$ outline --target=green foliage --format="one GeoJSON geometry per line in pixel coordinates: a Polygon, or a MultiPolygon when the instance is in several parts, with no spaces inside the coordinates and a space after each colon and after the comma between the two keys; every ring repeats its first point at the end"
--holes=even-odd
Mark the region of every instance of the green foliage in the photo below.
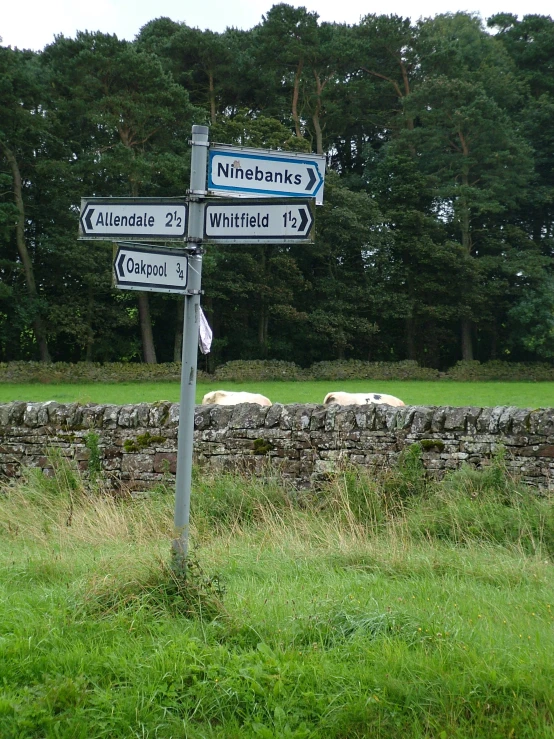
{"type": "Polygon", "coordinates": [[[422,444],[416,443],[405,449],[392,469],[382,470],[373,469],[369,471],[355,466],[340,470],[330,477],[331,482],[318,493],[318,504],[327,515],[337,515],[343,520],[354,522],[367,528],[374,533],[384,529],[392,517],[402,513],[409,502],[423,499],[430,485],[421,459],[422,451],[422,444]]]}
{"type": "Polygon", "coordinates": [[[500,361],[491,361],[484,363],[474,361],[460,361],[448,371],[447,377],[455,381],[469,382],[474,381],[489,381],[500,382],[504,381],[525,382],[548,382],[554,380],[554,366],[544,363],[520,363],[500,361]]]}
{"type": "Polygon", "coordinates": [[[445,446],[444,442],[440,439],[423,439],[418,442],[424,451],[435,451],[439,452],[443,451],[445,446]]]}
{"type": "Polygon", "coordinates": [[[260,455],[266,455],[275,447],[269,440],[259,439],[254,439],[253,445],[253,449],[255,454],[260,455]]]}
{"type": "MultiPolygon", "coordinates": [[[[398,362],[366,362],[359,360],[339,360],[318,362],[307,368],[298,367],[295,363],[278,360],[233,360],[217,367],[213,375],[198,371],[198,382],[231,382],[235,383],[266,382],[378,380],[387,381],[435,381],[478,382],[486,381],[505,382],[550,382],[554,380],[554,368],[551,364],[537,362],[519,363],[496,360],[483,363],[476,360],[457,362],[455,366],[444,372],[421,366],[415,361],[409,360],[398,362]]],[[[135,363],[113,363],[104,365],[92,363],[57,363],[50,365],[38,362],[0,363],[0,383],[9,384],[35,383],[45,385],[99,383],[111,383],[180,382],[180,363],[172,363],[151,365],[135,363]]]]}
{"type": "Polygon", "coordinates": [[[89,450],[90,454],[88,462],[88,469],[92,479],[102,471],[101,458],[99,446],[99,437],[97,433],[89,432],[85,437],[85,447],[89,450]]]}
{"type": "Polygon", "coordinates": [[[274,118],[270,118],[262,115],[252,115],[248,110],[243,110],[231,117],[226,116],[221,120],[213,124],[210,129],[210,138],[214,141],[231,145],[259,148],[268,148],[276,150],[311,152],[308,140],[296,138],[290,130],[274,118]]]}
{"type": "Polygon", "coordinates": [[[389,530],[392,520],[401,519],[413,539],[445,541],[466,546],[477,543],[510,546],[529,555],[534,555],[541,552],[548,557],[554,557],[554,506],[551,500],[541,498],[526,486],[519,484],[507,470],[503,452],[499,451],[489,466],[479,470],[466,465],[450,473],[440,482],[429,478],[425,472],[421,458],[423,444],[418,443],[410,446],[399,458],[398,465],[387,471],[372,471],[350,468],[336,475],[331,483],[319,493],[317,500],[323,515],[336,516],[342,521],[359,523],[374,535],[389,530]]]}
{"type": "Polygon", "coordinates": [[[74,501],[85,495],[85,490],[79,475],[73,464],[57,449],[50,449],[47,453],[47,459],[49,474],[43,474],[41,470],[33,469],[27,471],[33,481],[31,488],[33,498],[38,499],[44,498],[48,505],[53,500],[60,500],[68,503],[70,511],[72,509],[74,501]]]}
{"type": "Polygon", "coordinates": [[[554,281],[550,278],[542,282],[534,292],[530,291],[516,304],[511,307],[508,312],[508,319],[510,323],[510,335],[514,346],[522,346],[532,354],[542,359],[550,360],[554,359],[554,281]]]}
{"type": "Polygon", "coordinates": [[[139,452],[153,445],[162,444],[166,441],[166,437],[159,435],[154,435],[147,431],[143,434],[137,435],[135,439],[125,439],[123,446],[125,453],[134,453],[139,452]]]}
{"type": "Polygon", "coordinates": [[[287,381],[304,379],[307,375],[303,370],[292,362],[279,361],[273,360],[234,360],[223,365],[217,368],[214,374],[214,379],[220,381],[248,382],[251,381],[271,381],[280,380],[287,381]]]}
{"type": "MultiPolygon", "coordinates": [[[[62,362],[47,364],[40,362],[10,362],[0,364],[0,383],[38,383],[42,384],[75,383],[89,383],[93,382],[106,383],[129,382],[180,382],[181,370],[181,364],[176,362],[162,363],[153,365],[134,362],[95,363],[91,362],[80,362],[76,363],[62,362]]],[[[199,380],[206,379],[207,375],[200,370],[198,375],[199,380]]]]}
{"type": "Polygon", "coordinates": [[[309,370],[311,377],[315,380],[341,380],[360,379],[383,380],[432,380],[439,379],[439,373],[435,370],[419,366],[417,362],[409,360],[405,360],[401,362],[365,362],[358,360],[338,360],[315,363],[309,370]]]}
{"type": "Polygon", "coordinates": [[[322,508],[330,513],[338,510],[340,516],[346,520],[351,519],[369,529],[375,531],[386,521],[387,511],[387,505],[378,481],[364,471],[354,467],[350,467],[337,475],[336,485],[328,489],[323,488],[319,497],[322,508]]]}
{"type": "Polygon", "coordinates": [[[136,442],[139,447],[144,448],[154,444],[161,444],[165,442],[166,438],[161,435],[152,435],[148,430],[143,434],[139,434],[136,438],[136,442]]]}
{"type": "Polygon", "coordinates": [[[197,480],[198,492],[191,500],[191,515],[199,534],[203,536],[215,531],[224,532],[263,521],[267,513],[275,510],[282,511],[289,509],[291,502],[286,490],[275,478],[251,479],[246,485],[239,477],[229,474],[220,474],[207,476],[199,475],[197,480]]]}
{"type": "Polygon", "coordinates": [[[413,536],[447,541],[467,545],[475,541],[505,546],[510,545],[530,555],[543,552],[550,557],[554,556],[554,511],[550,502],[542,499],[527,488],[520,486],[507,474],[502,455],[496,457],[488,468],[478,471],[468,466],[464,466],[449,475],[440,486],[436,486],[430,496],[413,508],[407,518],[407,524],[413,536]]]}

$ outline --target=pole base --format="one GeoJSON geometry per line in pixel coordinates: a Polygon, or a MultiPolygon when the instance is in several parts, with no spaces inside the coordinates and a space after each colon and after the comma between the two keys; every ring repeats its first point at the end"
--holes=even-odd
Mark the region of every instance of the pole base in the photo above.
{"type": "Polygon", "coordinates": [[[188,560],[186,548],[181,537],[172,541],[171,554],[171,568],[175,573],[181,577],[186,578],[187,572],[187,566],[188,560]]]}

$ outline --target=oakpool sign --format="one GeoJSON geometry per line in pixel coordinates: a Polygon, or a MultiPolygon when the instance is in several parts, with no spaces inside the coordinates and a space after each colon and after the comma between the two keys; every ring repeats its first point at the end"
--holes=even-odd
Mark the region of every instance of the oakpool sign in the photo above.
{"type": "Polygon", "coordinates": [[[186,293],[188,278],[188,255],[184,249],[172,248],[166,248],[155,245],[118,243],[114,260],[114,279],[116,286],[122,289],[171,293],[186,293]]]}

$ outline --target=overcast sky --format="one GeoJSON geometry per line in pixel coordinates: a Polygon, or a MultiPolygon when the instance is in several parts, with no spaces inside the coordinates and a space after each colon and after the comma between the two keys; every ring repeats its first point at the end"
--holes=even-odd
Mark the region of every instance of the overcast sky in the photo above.
{"type": "MultiPolygon", "coordinates": [[[[162,15],[191,26],[220,32],[231,26],[248,29],[259,23],[274,3],[270,0],[4,0],[0,16],[0,36],[4,45],[41,50],[59,34],[71,37],[79,30],[99,31],[116,34],[120,38],[132,40],[145,23],[162,15]]],[[[361,17],[369,13],[409,16],[414,20],[447,12],[466,11],[478,12],[484,19],[498,12],[509,12],[521,17],[526,14],[551,15],[553,5],[546,0],[435,0],[390,0],[384,4],[369,0],[307,0],[300,2],[289,0],[289,5],[302,6],[318,13],[322,21],[357,23],[361,17]]]]}

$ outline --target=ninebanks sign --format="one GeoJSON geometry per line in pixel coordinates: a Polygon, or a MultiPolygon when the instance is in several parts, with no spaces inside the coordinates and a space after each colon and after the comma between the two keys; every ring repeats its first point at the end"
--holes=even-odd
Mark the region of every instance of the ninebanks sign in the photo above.
{"type": "Polygon", "coordinates": [[[217,144],[210,144],[208,167],[208,189],[211,193],[237,197],[285,196],[292,197],[315,198],[317,204],[321,204],[323,200],[325,165],[325,156],[247,148],[233,147],[217,144]]]}

